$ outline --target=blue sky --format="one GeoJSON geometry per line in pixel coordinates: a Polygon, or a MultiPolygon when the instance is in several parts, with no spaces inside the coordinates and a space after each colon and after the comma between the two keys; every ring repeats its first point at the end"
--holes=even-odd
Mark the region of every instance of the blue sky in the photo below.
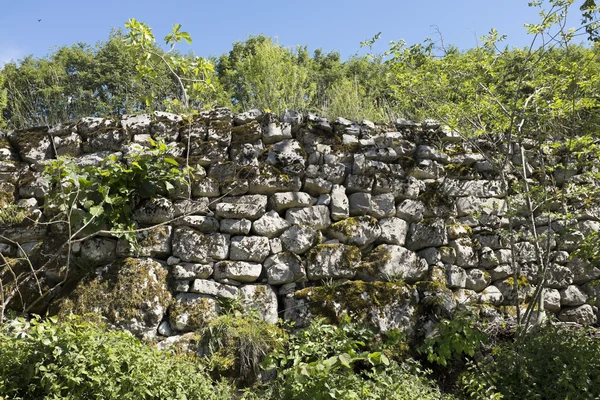
{"type": "MultiPolygon", "coordinates": [[[[402,39],[411,44],[420,42],[427,37],[437,38],[435,26],[441,31],[446,44],[455,44],[462,48],[474,47],[476,39],[494,27],[501,33],[508,35],[508,45],[525,46],[528,39],[522,24],[537,21],[537,11],[527,6],[528,0],[453,0],[432,0],[410,1],[375,0],[365,1],[352,0],[254,1],[217,1],[95,0],[38,0],[18,1],[0,0],[0,5],[5,2],[10,5],[0,7],[0,65],[11,59],[19,59],[26,55],[44,56],[57,47],[82,42],[92,44],[107,39],[112,28],[123,27],[124,22],[132,17],[144,22],[153,28],[156,37],[162,39],[175,23],[181,23],[194,39],[191,49],[199,56],[219,55],[230,50],[232,42],[245,40],[249,35],[263,34],[276,37],[281,44],[288,46],[307,45],[311,52],[316,48],[339,51],[343,58],[365,52],[358,43],[382,31],[381,39],[374,48],[375,53],[384,51],[390,41],[402,39]]],[[[183,46],[182,51],[186,52],[190,49],[183,46]]]]}

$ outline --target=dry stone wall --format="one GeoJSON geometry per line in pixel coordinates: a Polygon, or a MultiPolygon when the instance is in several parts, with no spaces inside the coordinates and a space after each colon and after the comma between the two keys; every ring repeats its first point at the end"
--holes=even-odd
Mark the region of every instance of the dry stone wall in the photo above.
{"type": "MultiPolygon", "coordinates": [[[[103,304],[92,307],[114,323],[141,334],[171,336],[199,328],[218,313],[227,300],[237,300],[273,323],[280,317],[302,324],[318,312],[333,318],[349,311],[384,330],[398,328],[413,331],[421,309],[432,306],[449,313],[459,304],[480,305],[487,318],[499,317],[514,304],[512,256],[523,272],[519,282],[523,297],[532,291],[538,275],[533,245],[523,239],[512,250],[500,231],[509,227],[505,198],[507,194],[487,160],[433,120],[418,124],[402,120],[388,126],[340,119],[333,121],[289,111],[280,117],[256,110],[234,115],[228,109],[216,109],[186,121],[180,116],[161,112],[123,117],[120,121],[88,117],[76,123],[9,133],[0,136],[0,206],[17,202],[43,223],[49,184],[42,175],[45,162],[58,156],[72,156],[79,165],[98,165],[103,158],[113,154],[123,161],[129,153],[149,147],[149,138],[165,141],[172,156],[186,158],[195,171],[191,186],[162,197],[140,199],[132,216],[140,228],[164,224],[137,234],[138,247],[115,237],[97,236],[73,246],[73,255],[99,268],[64,300],[74,310],[84,310],[85,287],[99,287],[103,304]],[[126,303],[123,299],[131,299],[129,312],[111,310],[105,305],[126,303]],[[125,282],[127,276],[135,276],[142,289],[125,282]],[[111,269],[119,285],[107,285],[111,269]]],[[[582,233],[599,229],[598,212],[585,209],[571,231],[558,222],[550,228],[564,236],[552,243],[553,271],[546,284],[545,309],[564,321],[592,324],[597,320],[594,283],[600,276],[600,271],[571,256],[582,233]]],[[[42,250],[52,251],[53,225],[2,226],[0,251],[5,260],[42,250]]],[[[46,274],[48,286],[60,279],[46,274]]]]}

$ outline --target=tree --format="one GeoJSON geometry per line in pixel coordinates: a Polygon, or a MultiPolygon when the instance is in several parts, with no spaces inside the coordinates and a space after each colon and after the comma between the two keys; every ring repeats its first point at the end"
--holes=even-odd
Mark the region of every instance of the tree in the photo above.
{"type": "Polygon", "coordinates": [[[575,38],[596,22],[573,29],[566,29],[567,16],[573,1],[565,0],[533,1],[532,6],[540,8],[541,22],[526,26],[532,37],[530,46],[524,49],[498,48],[504,37],[494,30],[482,40],[483,46],[463,52],[447,52],[438,57],[431,41],[408,47],[402,42],[392,44],[395,97],[406,111],[407,116],[420,118],[427,114],[433,115],[467,140],[470,147],[485,157],[507,193],[513,193],[508,197],[509,219],[507,235],[513,249],[514,287],[518,314],[521,301],[528,300],[529,306],[524,317],[524,332],[532,318],[534,308],[544,310],[543,287],[555,271],[550,254],[555,240],[554,221],[569,229],[576,228],[577,218],[583,220],[587,218],[581,211],[582,204],[597,205],[599,173],[591,161],[599,159],[598,136],[594,131],[600,121],[598,111],[598,46],[586,47],[573,45],[575,38]],[[515,243],[527,237],[534,243],[536,271],[524,271],[515,260],[515,243]],[[518,295],[521,274],[527,274],[537,283],[535,291],[526,299],[518,295]],[[577,183],[562,179],[572,169],[580,176],[577,183]]]}
{"type": "MultiPolygon", "coordinates": [[[[157,63],[166,66],[177,84],[180,99],[170,99],[170,103],[174,106],[182,106],[186,111],[190,107],[190,96],[194,98],[211,86],[211,81],[209,74],[214,71],[214,67],[205,59],[201,57],[183,57],[174,52],[177,43],[184,41],[191,45],[192,39],[188,32],[181,31],[181,24],[174,24],[172,32],[164,38],[164,43],[170,47],[167,52],[159,52],[155,47],[156,41],[151,29],[145,24],[134,19],[130,19],[125,25],[128,30],[125,40],[129,48],[136,57],[136,69],[138,73],[137,80],[155,79],[157,75],[157,63]]],[[[153,97],[153,92],[148,95],[153,97]]]]}

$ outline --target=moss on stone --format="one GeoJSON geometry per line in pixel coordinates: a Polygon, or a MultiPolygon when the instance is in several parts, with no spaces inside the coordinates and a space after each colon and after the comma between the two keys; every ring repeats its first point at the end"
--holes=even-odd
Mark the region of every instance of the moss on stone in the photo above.
{"type": "Polygon", "coordinates": [[[163,268],[157,263],[148,259],[125,258],[117,261],[103,269],[99,275],[85,277],[78,285],[73,292],[57,304],[58,316],[65,316],[71,313],[81,315],[95,313],[106,318],[109,323],[117,325],[133,319],[150,323],[155,321],[147,321],[148,315],[155,307],[159,306],[165,310],[172,303],[172,297],[167,287],[167,270],[163,268]],[[154,278],[155,282],[149,282],[154,278]]]}
{"type": "Polygon", "coordinates": [[[351,315],[359,322],[365,323],[368,315],[374,312],[382,315],[385,307],[395,302],[401,302],[408,301],[412,296],[412,287],[402,282],[366,282],[360,281],[347,281],[343,283],[316,287],[309,287],[295,292],[294,297],[305,300],[312,312],[326,318],[331,322],[338,322],[343,315],[351,315]]]}
{"type": "Polygon", "coordinates": [[[188,331],[194,331],[205,327],[212,320],[216,317],[214,303],[209,298],[201,297],[193,301],[179,301],[172,303],[169,309],[169,321],[172,326],[177,326],[179,318],[185,315],[186,317],[186,326],[188,331]]]}
{"type": "Polygon", "coordinates": [[[379,246],[371,251],[367,256],[361,263],[359,268],[358,273],[365,276],[375,277],[382,266],[391,261],[392,256],[389,250],[384,246],[379,246]]]}

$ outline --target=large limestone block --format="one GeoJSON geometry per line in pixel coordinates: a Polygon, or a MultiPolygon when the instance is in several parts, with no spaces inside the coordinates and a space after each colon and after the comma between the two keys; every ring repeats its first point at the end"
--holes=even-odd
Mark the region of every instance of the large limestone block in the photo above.
{"type": "Polygon", "coordinates": [[[272,210],[268,212],[252,223],[252,228],[254,233],[261,236],[265,236],[271,238],[278,236],[288,228],[292,225],[289,222],[279,216],[277,212],[272,210]]]}
{"type": "Polygon", "coordinates": [[[219,217],[223,218],[238,219],[244,219],[255,220],[259,218],[264,213],[264,209],[261,205],[253,204],[242,204],[220,203],[216,205],[215,214],[219,217]]]}
{"type": "Polygon", "coordinates": [[[360,263],[361,257],[360,250],[354,246],[349,246],[342,244],[322,244],[314,247],[309,251],[306,257],[306,269],[307,275],[310,280],[330,279],[349,278],[353,278],[360,263]]]}
{"type": "Polygon", "coordinates": [[[53,154],[52,144],[49,137],[46,132],[45,128],[35,128],[24,131],[14,131],[9,133],[8,136],[9,141],[14,145],[20,157],[23,161],[34,165],[37,170],[41,170],[43,161],[53,158],[54,152],[53,154]]]}
{"type": "Polygon", "coordinates": [[[223,233],[235,235],[246,235],[250,232],[252,225],[252,221],[245,219],[232,219],[224,218],[226,219],[221,219],[220,224],[220,232],[223,233]]]}
{"type": "Polygon", "coordinates": [[[280,285],[304,279],[306,275],[304,266],[300,258],[292,252],[283,252],[270,256],[265,260],[264,265],[266,272],[269,285],[280,285]]]}
{"type": "Polygon", "coordinates": [[[427,262],[419,257],[413,252],[401,246],[384,244],[371,251],[361,264],[360,269],[359,278],[367,280],[376,280],[389,281],[402,280],[411,283],[424,279],[428,269],[427,262]]]}
{"type": "Polygon", "coordinates": [[[307,207],[312,206],[316,204],[316,199],[306,193],[302,192],[284,192],[282,193],[276,193],[272,195],[270,199],[272,208],[276,211],[281,211],[286,209],[293,208],[307,207]]]}
{"type": "Polygon", "coordinates": [[[376,241],[379,237],[381,233],[381,228],[375,218],[368,216],[362,216],[360,217],[351,217],[341,221],[339,221],[331,225],[328,231],[328,235],[339,240],[345,244],[354,245],[362,248],[376,241]]]}
{"type": "Polygon", "coordinates": [[[91,274],[78,285],[75,290],[57,304],[59,315],[68,315],[72,313],[80,315],[91,313],[105,317],[109,324],[119,329],[125,329],[139,336],[151,337],[155,335],[156,330],[167,312],[167,308],[172,301],[172,297],[168,289],[167,278],[167,270],[155,260],[147,258],[142,259],[125,258],[103,268],[97,269],[95,274],[91,274]]]}
{"type": "Polygon", "coordinates": [[[232,285],[228,285],[213,281],[204,279],[195,279],[189,289],[190,292],[200,294],[213,296],[218,298],[222,298],[235,299],[238,294],[238,288],[232,285]]]}
{"type": "Polygon", "coordinates": [[[394,195],[390,193],[385,194],[377,195],[371,197],[371,206],[369,210],[368,209],[368,214],[378,219],[386,217],[390,217],[396,215],[396,210],[395,206],[394,195]]]}
{"type": "Polygon", "coordinates": [[[560,302],[561,306],[579,306],[586,303],[588,297],[587,294],[582,291],[578,286],[574,285],[569,285],[568,287],[560,291],[560,302]]]}
{"type": "Polygon", "coordinates": [[[253,285],[244,285],[240,287],[239,292],[243,304],[245,309],[257,312],[259,317],[265,321],[271,323],[277,323],[278,319],[278,305],[277,296],[274,290],[269,285],[259,284],[255,284],[253,285]]]}
{"type": "Polygon", "coordinates": [[[331,223],[328,206],[323,205],[318,205],[309,207],[288,209],[286,213],[286,219],[290,224],[297,225],[308,225],[312,226],[316,229],[322,230],[328,228],[331,223]]]}
{"type": "Polygon", "coordinates": [[[116,252],[117,242],[116,240],[100,237],[96,237],[84,241],[81,246],[81,257],[93,263],[99,264],[109,262],[116,258],[116,252]]]}
{"type": "Polygon", "coordinates": [[[187,227],[179,227],[175,229],[173,241],[173,255],[184,261],[189,262],[208,263],[214,260],[219,260],[226,259],[229,253],[229,245],[230,239],[229,235],[216,233],[210,234],[204,234],[187,227]]]}
{"type": "Polygon", "coordinates": [[[409,227],[408,223],[404,220],[400,218],[394,217],[389,217],[387,218],[383,218],[378,221],[378,223],[381,229],[381,233],[377,241],[386,244],[390,244],[404,246],[409,227]]]}
{"type": "Polygon", "coordinates": [[[446,228],[444,220],[439,218],[437,219],[430,219],[415,223],[411,223],[409,230],[407,245],[407,248],[414,251],[429,247],[437,247],[447,245],[448,241],[446,228]]]}
{"type": "Polygon", "coordinates": [[[260,263],[240,261],[222,261],[215,264],[214,271],[214,280],[221,281],[227,279],[231,279],[240,282],[248,283],[256,281],[259,277],[262,271],[262,266],[260,263]]]}
{"type": "Polygon", "coordinates": [[[298,254],[303,254],[311,248],[321,243],[322,235],[320,231],[310,226],[302,225],[294,225],[284,232],[280,237],[283,248],[288,251],[298,254]]]}
{"type": "Polygon", "coordinates": [[[236,236],[231,238],[230,249],[230,260],[243,261],[263,262],[270,252],[269,241],[267,237],[257,236],[236,236]]]}
{"type": "Polygon", "coordinates": [[[580,306],[571,308],[566,308],[561,311],[558,315],[559,320],[566,322],[574,322],[581,325],[589,325],[593,324],[597,322],[597,317],[591,305],[585,304],[580,306]]]}

